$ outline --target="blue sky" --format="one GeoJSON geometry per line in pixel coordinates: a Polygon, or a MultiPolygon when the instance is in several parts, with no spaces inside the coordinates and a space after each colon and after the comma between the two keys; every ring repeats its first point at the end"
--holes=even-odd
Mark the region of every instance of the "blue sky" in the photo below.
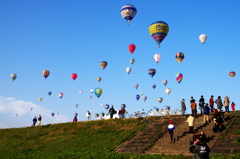
{"type": "Polygon", "coordinates": [[[240,24],[239,1],[233,0],[227,2],[214,0],[176,1],[163,1],[151,0],[151,3],[133,0],[127,1],[96,0],[90,1],[63,1],[55,0],[49,1],[12,0],[8,1],[0,1],[0,62],[1,66],[0,83],[0,128],[26,126],[31,126],[32,118],[41,114],[43,118],[42,124],[65,122],[71,122],[75,113],[79,113],[78,120],[84,121],[86,111],[91,110],[93,114],[102,112],[106,110],[99,104],[112,104],[118,110],[123,102],[130,114],[143,109],[147,111],[155,106],[161,108],[168,104],[173,108],[179,107],[181,99],[186,99],[187,111],[190,112],[189,100],[192,95],[198,101],[202,94],[207,102],[211,95],[224,97],[228,95],[231,102],[235,101],[237,110],[239,101],[238,94],[239,86],[238,82],[239,58],[239,48],[238,31],[240,24]],[[170,29],[167,36],[159,48],[148,32],[148,28],[151,23],[158,20],[167,22],[170,29]],[[137,9],[137,14],[129,26],[120,14],[120,8],[126,4],[133,4],[137,9]],[[103,93],[99,99],[89,91],[98,87],[102,88],[103,93]],[[185,58],[180,65],[175,58],[175,54],[180,51],[185,54],[185,58]],[[198,38],[200,34],[207,34],[208,38],[205,44],[201,44],[198,38]],[[148,98],[144,103],[141,99],[136,101],[135,96],[142,92],[148,98]],[[128,44],[136,44],[136,51],[131,55],[128,50],[128,44]],[[179,85],[175,78],[176,73],[182,73],[184,77],[179,85]],[[152,79],[147,72],[151,67],[157,70],[156,74],[152,79]],[[156,64],[152,56],[157,53],[161,55],[160,63],[156,64]],[[41,73],[44,70],[50,70],[50,76],[45,80],[41,73]],[[108,65],[103,71],[99,65],[100,61],[107,61],[108,65]],[[10,76],[13,73],[17,74],[17,79],[12,83],[10,76]],[[71,78],[71,73],[77,73],[78,77],[74,82],[71,78]],[[231,71],[235,71],[236,75],[233,79],[227,74],[231,71]],[[165,94],[165,88],[171,88],[172,91],[170,95],[165,94]],[[132,71],[129,75],[125,71],[126,67],[131,67],[132,71]],[[166,87],[161,83],[164,79],[169,80],[166,87]],[[135,58],[135,62],[132,66],[128,60],[135,58]],[[61,100],[58,96],[59,92],[65,94],[61,100]],[[161,104],[157,101],[158,96],[164,100],[161,104]],[[96,77],[102,77],[102,82],[97,82],[96,77]],[[135,83],[139,84],[138,89],[133,88],[135,83]],[[157,84],[156,89],[152,89],[152,84],[157,84]],[[51,117],[52,112],[60,114],[51,117]],[[48,96],[48,91],[52,91],[52,95],[48,96]],[[38,101],[39,97],[43,98],[42,102],[38,101]],[[79,104],[77,109],[74,105],[79,104]],[[32,112],[29,107],[33,107],[32,112]]]}

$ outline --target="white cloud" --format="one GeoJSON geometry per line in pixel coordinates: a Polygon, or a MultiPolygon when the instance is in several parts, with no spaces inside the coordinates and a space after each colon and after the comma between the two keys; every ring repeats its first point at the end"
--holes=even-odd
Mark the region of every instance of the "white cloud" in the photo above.
{"type": "Polygon", "coordinates": [[[58,115],[57,113],[52,117],[51,115],[52,111],[43,107],[42,107],[30,102],[19,100],[14,99],[16,98],[8,97],[0,97],[0,114],[1,112],[2,116],[0,119],[0,128],[15,127],[31,126],[33,117],[36,116],[41,115],[42,117],[42,125],[57,123],[62,123],[71,121],[70,120],[70,118],[66,116],[62,115],[58,115]],[[31,108],[33,109],[31,111],[30,107],[31,108]]]}

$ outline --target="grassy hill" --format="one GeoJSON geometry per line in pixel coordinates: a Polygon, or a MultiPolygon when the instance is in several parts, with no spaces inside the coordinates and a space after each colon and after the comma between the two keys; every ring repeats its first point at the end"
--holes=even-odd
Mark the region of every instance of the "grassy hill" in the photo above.
{"type": "Polygon", "coordinates": [[[154,120],[154,117],[150,117],[146,122],[142,122],[142,118],[134,119],[124,119],[104,120],[81,122],[57,124],[32,127],[9,129],[0,129],[0,159],[6,159],[11,158],[16,159],[20,158],[29,159],[33,158],[36,159],[59,159],[68,158],[73,159],[77,158],[90,159],[106,159],[104,158],[113,159],[124,158],[128,159],[166,158],[180,158],[189,159],[193,157],[175,156],[153,155],[141,154],[143,155],[131,154],[119,154],[114,151],[115,148],[123,142],[133,137],[138,132],[142,130],[146,125],[154,120]]]}

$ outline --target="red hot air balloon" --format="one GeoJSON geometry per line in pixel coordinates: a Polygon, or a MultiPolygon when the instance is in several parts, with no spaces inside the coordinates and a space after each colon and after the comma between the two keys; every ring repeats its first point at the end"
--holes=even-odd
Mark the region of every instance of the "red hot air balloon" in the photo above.
{"type": "Polygon", "coordinates": [[[231,77],[233,77],[237,74],[233,71],[232,71],[228,73],[230,74],[228,75],[231,77]]]}
{"type": "Polygon", "coordinates": [[[72,79],[75,80],[76,80],[76,79],[78,75],[75,73],[74,72],[71,76],[72,79]]]}
{"type": "Polygon", "coordinates": [[[136,47],[134,44],[130,44],[128,47],[128,49],[131,54],[135,51],[136,47]]]}

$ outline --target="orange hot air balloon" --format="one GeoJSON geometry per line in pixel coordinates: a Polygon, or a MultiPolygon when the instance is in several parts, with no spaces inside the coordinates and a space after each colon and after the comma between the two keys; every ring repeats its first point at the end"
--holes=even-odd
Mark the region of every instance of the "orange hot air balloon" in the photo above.
{"type": "Polygon", "coordinates": [[[106,61],[102,61],[101,60],[100,65],[102,68],[102,69],[106,69],[104,68],[106,67],[108,63],[106,61]]]}
{"type": "Polygon", "coordinates": [[[229,72],[229,76],[233,78],[236,74],[234,71],[230,71],[232,72],[229,72]]]}
{"type": "Polygon", "coordinates": [[[184,58],[184,53],[180,52],[177,52],[175,58],[176,56],[176,59],[180,64],[184,58]]]}
{"type": "Polygon", "coordinates": [[[136,47],[134,44],[130,44],[128,47],[128,49],[131,54],[135,51],[136,47]]]}
{"type": "Polygon", "coordinates": [[[43,70],[42,72],[42,76],[43,75],[45,79],[50,75],[50,71],[46,70],[43,70]]]}

